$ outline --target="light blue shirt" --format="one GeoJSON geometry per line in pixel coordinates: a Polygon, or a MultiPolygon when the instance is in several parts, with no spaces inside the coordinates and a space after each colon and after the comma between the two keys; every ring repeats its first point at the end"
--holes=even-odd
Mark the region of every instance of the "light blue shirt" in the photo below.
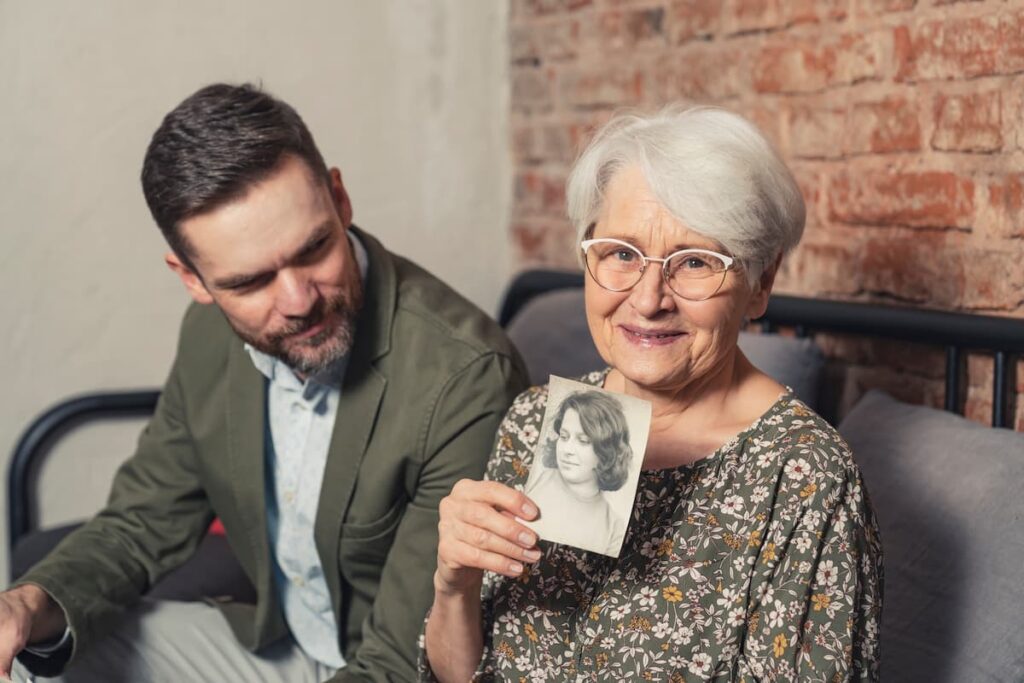
{"type": "MultiPolygon", "coordinates": [[[[321,663],[337,669],[346,665],[340,649],[338,631],[329,591],[313,534],[325,466],[341,391],[341,384],[348,358],[344,357],[322,372],[301,381],[284,362],[245,345],[254,365],[267,379],[267,434],[265,439],[266,497],[268,536],[274,568],[275,585],[284,616],[294,639],[306,653],[321,663]]],[[[365,280],[368,264],[365,248],[353,234],[349,234],[361,276],[365,280]]]]}

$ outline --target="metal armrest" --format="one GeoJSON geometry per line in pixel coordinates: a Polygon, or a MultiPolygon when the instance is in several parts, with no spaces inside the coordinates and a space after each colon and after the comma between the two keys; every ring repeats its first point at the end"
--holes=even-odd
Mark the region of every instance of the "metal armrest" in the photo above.
{"type": "Polygon", "coordinates": [[[127,417],[151,414],[155,408],[160,392],[156,390],[91,393],[67,399],[51,407],[35,419],[23,432],[12,454],[8,472],[8,545],[9,557],[13,558],[13,552],[18,542],[31,528],[30,516],[32,503],[36,497],[30,481],[31,473],[56,442],[73,428],[85,422],[114,417],[127,417]]]}

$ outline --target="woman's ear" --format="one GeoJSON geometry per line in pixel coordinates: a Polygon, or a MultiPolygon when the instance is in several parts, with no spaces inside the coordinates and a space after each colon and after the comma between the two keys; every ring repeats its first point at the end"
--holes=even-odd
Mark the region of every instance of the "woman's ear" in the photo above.
{"type": "Polygon", "coordinates": [[[748,303],[746,313],[746,319],[751,320],[759,318],[765,313],[769,299],[782,258],[781,253],[774,261],[765,267],[754,286],[754,290],[748,303]]]}

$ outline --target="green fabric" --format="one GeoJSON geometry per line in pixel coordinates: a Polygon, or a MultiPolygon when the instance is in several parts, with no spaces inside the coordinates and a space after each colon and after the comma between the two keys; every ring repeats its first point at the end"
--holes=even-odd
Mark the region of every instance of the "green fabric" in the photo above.
{"type": "MultiPolygon", "coordinates": [[[[411,263],[386,251],[375,239],[353,227],[370,255],[365,300],[340,397],[314,532],[335,608],[343,652],[348,664],[335,680],[407,680],[414,677],[416,640],[421,618],[431,604],[437,540],[437,505],[459,478],[480,478],[502,414],[526,382],[521,360],[495,323],[437,279],[411,263]]],[[[220,605],[242,645],[255,650],[288,633],[273,590],[264,504],[263,448],[265,383],[217,308],[192,305],[183,322],[176,359],[153,418],[141,436],[136,454],[118,470],[106,508],[21,579],[44,587],[66,611],[74,638],[73,656],[97,638],[124,607],[132,605],[149,586],[191,556],[214,515],[221,517],[231,546],[259,594],[256,606],[231,603],[220,605]]],[[[41,674],[53,674],[64,658],[47,661],[28,657],[26,662],[41,674]]]]}
{"type": "MultiPolygon", "coordinates": [[[[876,521],[849,449],[834,429],[788,392],[765,415],[713,454],[689,467],[643,472],[620,558],[613,558],[541,540],[542,558],[515,581],[488,572],[483,587],[485,650],[477,677],[481,680],[706,681],[820,681],[879,680],[878,628],[881,610],[881,549],[876,521]]],[[[534,388],[519,396],[502,424],[496,449],[488,466],[488,478],[522,489],[525,484],[542,424],[547,388],[534,388]]],[[[420,662],[421,680],[433,680],[424,656],[420,662]]],[[[583,381],[599,385],[606,373],[594,372],[583,381]]]]}

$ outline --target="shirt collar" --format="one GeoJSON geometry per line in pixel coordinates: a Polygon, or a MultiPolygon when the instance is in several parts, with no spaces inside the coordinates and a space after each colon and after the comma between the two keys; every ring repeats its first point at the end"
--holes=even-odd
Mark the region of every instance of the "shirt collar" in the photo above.
{"type": "MultiPolygon", "coordinates": [[[[282,360],[258,350],[246,342],[243,347],[249,355],[255,368],[271,382],[282,381],[302,386],[310,382],[334,388],[340,388],[345,369],[347,365],[348,353],[323,370],[307,378],[305,383],[299,380],[291,369],[282,360]]],[[[362,242],[350,229],[346,232],[354,253],[359,270],[361,280],[365,285],[369,264],[368,257],[365,247],[362,242]]]]}

